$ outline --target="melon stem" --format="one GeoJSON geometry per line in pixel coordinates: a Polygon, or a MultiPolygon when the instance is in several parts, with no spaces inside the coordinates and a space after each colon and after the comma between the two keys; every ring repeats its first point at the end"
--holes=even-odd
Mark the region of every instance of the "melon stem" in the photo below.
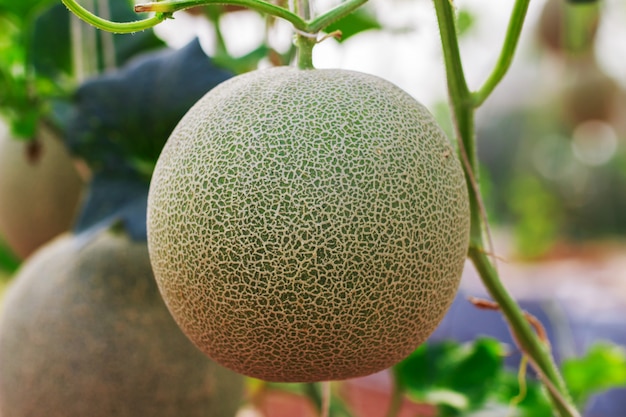
{"type": "Polygon", "coordinates": [[[317,34],[309,34],[297,31],[296,34],[297,60],[297,65],[299,69],[305,70],[310,69],[314,69],[313,60],[312,55],[313,49],[317,42],[317,34]]]}
{"type": "MultiPolygon", "coordinates": [[[[314,69],[312,58],[312,54],[313,48],[317,42],[317,31],[307,32],[294,28],[295,32],[296,32],[295,43],[297,50],[297,64],[298,68],[303,70],[310,69],[314,69]]],[[[292,4],[293,12],[305,21],[310,20],[312,16],[310,0],[294,0],[292,4]]]]}

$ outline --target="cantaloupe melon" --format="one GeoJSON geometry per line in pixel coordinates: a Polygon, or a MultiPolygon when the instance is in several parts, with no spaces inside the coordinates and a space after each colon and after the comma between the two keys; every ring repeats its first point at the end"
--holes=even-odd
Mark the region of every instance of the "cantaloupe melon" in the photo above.
{"type": "Polygon", "coordinates": [[[101,231],[95,234],[65,235],[44,246],[25,263],[7,292],[0,321],[0,416],[10,417],[233,417],[241,401],[243,377],[212,362],[185,337],[171,317],[160,296],[152,274],[145,242],[133,242],[123,233],[101,231]]]}
{"type": "Polygon", "coordinates": [[[300,70],[292,68],[274,68],[241,75],[214,88],[187,113],[170,137],[160,157],[151,184],[148,207],[148,243],[156,279],[168,307],[186,335],[211,358],[240,373],[271,381],[315,381],[351,378],[378,372],[401,360],[426,339],[441,320],[456,293],[468,246],[470,224],[467,191],[462,170],[453,148],[427,109],[399,88],[380,78],[346,70],[300,70]]]}

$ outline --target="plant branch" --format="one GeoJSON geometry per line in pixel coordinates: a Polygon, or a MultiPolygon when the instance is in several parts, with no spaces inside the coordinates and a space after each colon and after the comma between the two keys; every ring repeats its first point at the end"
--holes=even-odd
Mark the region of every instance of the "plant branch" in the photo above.
{"type": "MultiPolygon", "coordinates": [[[[295,42],[297,53],[297,65],[299,69],[305,70],[314,68],[313,63],[313,49],[317,42],[317,33],[309,33],[295,28],[295,42]]],[[[293,0],[291,7],[293,7],[292,12],[296,14],[304,20],[309,20],[311,17],[311,6],[308,0],[293,0]]]]}
{"type": "Polygon", "coordinates": [[[206,5],[232,5],[245,7],[258,12],[281,18],[291,23],[296,30],[308,34],[316,34],[334,22],[346,16],[369,0],[347,0],[323,14],[309,21],[308,14],[303,17],[285,8],[264,0],[169,0],[139,4],[133,9],[137,12],[155,12],[154,16],[146,19],[132,22],[114,22],[97,16],[77,3],[77,0],[61,0],[67,8],[84,21],[102,30],[115,33],[130,33],[149,29],[166,19],[171,17],[174,12],[194,7],[206,5]]]}
{"type": "Polygon", "coordinates": [[[368,1],[369,0],[348,0],[310,21],[307,25],[308,32],[312,33],[316,33],[323,30],[331,24],[348,15],[368,1]]]}
{"type": "Polygon", "coordinates": [[[558,396],[549,390],[550,395],[561,416],[577,417],[569,411],[575,408],[571,403],[570,397],[564,382],[552,358],[549,346],[542,343],[525,316],[523,312],[501,283],[497,272],[482,249],[471,245],[469,252],[469,257],[474,265],[488,291],[497,303],[505,316],[515,339],[521,350],[528,355],[537,372],[554,387],[558,390],[558,396]]]}
{"type": "Polygon", "coordinates": [[[165,0],[167,1],[153,2],[135,5],[135,12],[154,12],[171,14],[177,11],[199,6],[213,4],[225,4],[245,7],[261,13],[269,14],[283,19],[288,21],[297,29],[303,31],[308,32],[307,23],[298,15],[284,8],[263,0],[165,0]]]}
{"type": "Polygon", "coordinates": [[[516,0],[511,16],[501,51],[497,62],[492,73],[487,79],[484,85],[478,91],[473,94],[474,107],[480,106],[491,93],[503,78],[511,65],[519,39],[530,1],[531,0],[516,0]]]}
{"type": "Polygon", "coordinates": [[[139,21],[119,23],[100,18],[81,6],[74,0],[62,0],[65,6],[78,17],[99,29],[115,33],[132,33],[148,29],[156,25],[170,16],[165,13],[157,13],[152,17],[139,21]]]}
{"type": "Polygon", "coordinates": [[[541,342],[526,319],[522,311],[501,283],[497,271],[484,252],[483,231],[486,227],[486,219],[482,216],[478,183],[478,163],[474,127],[474,111],[486,98],[502,78],[508,69],[517,43],[528,5],[528,0],[517,0],[514,9],[501,56],[496,68],[476,98],[468,89],[461,60],[455,23],[454,10],[450,0],[433,0],[441,36],[450,100],[455,123],[467,186],[471,213],[470,247],[468,254],[488,291],[500,307],[507,320],[515,338],[522,350],[528,354],[532,364],[536,364],[538,372],[558,391],[558,395],[549,390],[555,407],[562,416],[575,417],[570,411],[574,408],[562,378],[552,358],[549,348],[541,342]]]}
{"type": "MultiPolygon", "coordinates": [[[[468,88],[461,59],[456,30],[454,11],[449,0],[434,0],[435,7],[442,43],[448,88],[459,146],[460,156],[465,166],[466,180],[468,184],[476,184],[478,180],[478,164],[474,141],[474,109],[470,92],[468,88]]],[[[470,242],[482,244],[482,220],[480,216],[480,205],[477,187],[469,186],[468,191],[471,209],[471,223],[470,242]]]]}

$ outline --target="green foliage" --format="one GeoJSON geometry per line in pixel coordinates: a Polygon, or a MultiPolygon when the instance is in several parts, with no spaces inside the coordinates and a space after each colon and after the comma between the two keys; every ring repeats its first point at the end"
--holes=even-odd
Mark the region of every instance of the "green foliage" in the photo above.
{"type": "MultiPolygon", "coordinates": [[[[50,114],[52,110],[52,102],[69,98],[78,83],[72,63],[72,46],[70,28],[70,13],[61,2],[41,1],[24,1],[0,0],[0,44],[2,51],[0,55],[0,112],[10,124],[13,135],[20,138],[33,138],[39,118],[50,114]]],[[[162,46],[163,42],[158,39],[152,31],[145,31],[133,36],[124,36],[112,35],[116,62],[123,63],[140,52],[162,46]]],[[[124,21],[138,18],[132,8],[132,3],[126,0],[109,0],[112,18],[124,21]]],[[[100,70],[104,69],[102,48],[98,46],[95,55],[98,61],[97,66],[100,70]]],[[[98,37],[105,36],[98,33],[98,37]]]]}
{"type": "Polygon", "coordinates": [[[12,16],[0,15],[0,45],[2,52],[0,56],[0,113],[11,122],[12,132],[15,136],[22,137],[32,136],[34,129],[32,120],[36,118],[37,111],[33,109],[29,95],[27,76],[25,69],[26,55],[26,49],[20,46],[23,35],[20,31],[18,21],[12,16]]]}
{"type": "Polygon", "coordinates": [[[342,37],[337,40],[341,42],[363,31],[375,29],[381,29],[382,27],[375,16],[363,9],[357,9],[356,11],[332,24],[324,30],[328,33],[335,31],[341,31],[342,37]]]}
{"type": "Polygon", "coordinates": [[[12,273],[16,271],[19,266],[20,262],[17,258],[5,244],[5,243],[0,240],[0,281],[2,281],[1,278],[12,273]]]}
{"type": "Polygon", "coordinates": [[[26,21],[41,9],[52,4],[56,3],[56,0],[0,0],[0,15],[11,15],[21,21],[26,21]]]}
{"type": "Polygon", "coordinates": [[[268,56],[271,50],[266,44],[261,44],[261,45],[247,54],[240,57],[234,57],[225,52],[215,55],[213,60],[217,66],[227,69],[236,74],[242,74],[256,69],[260,61],[268,56]]]}
{"type": "Polygon", "coordinates": [[[613,388],[620,387],[626,387],[626,349],[622,347],[607,343],[597,343],[591,347],[585,355],[579,358],[574,358],[565,360],[562,366],[563,375],[574,399],[580,405],[584,404],[592,394],[613,388]]]}
{"type": "MultiPolygon", "coordinates": [[[[438,405],[440,416],[467,416],[474,412],[496,408],[510,408],[513,400],[520,392],[517,376],[504,369],[503,359],[506,352],[504,346],[494,339],[478,339],[470,344],[460,344],[450,341],[433,344],[424,344],[417,349],[407,358],[393,368],[396,385],[413,400],[438,405]]],[[[537,383],[533,381],[527,381],[526,394],[516,407],[516,416],[551,417],[551,409],[547,399],[537,383]]]]}
{"type": "Polygon", "coordinates": [[[509,208],[517,218],[515,224],[515,234],[516,246],[523,256],[532,258],[544,254],[554,243],[559,229],[560,223],[557,198],[547,189],[539,179],[530,175],[513,178],[508,197],[509,208]]]}
{"type": "Polygon", "coordinates": [[[475,21],[475,16],[470,12],[464,9],[458,11],[456,17],[456,21],[457,29],[459,37],[460,37],[466,34],[474,27],[475,21]]]}

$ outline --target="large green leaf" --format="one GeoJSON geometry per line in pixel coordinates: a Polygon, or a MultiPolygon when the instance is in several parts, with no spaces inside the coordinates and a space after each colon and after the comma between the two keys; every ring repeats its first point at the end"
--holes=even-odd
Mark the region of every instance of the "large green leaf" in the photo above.
{"type": "Polygon", "coordinates": [[[145,177],[149,177],[164,144],[177,123],[192,105],[213,87],[230,77],[231,73],[215,66],[202,50],[200,43],[196,40],[180,50],[164,50],[143,55],[119,70],[87,81],[77,91],[74,102],[74,109],[69,118],[66,137],[70,148],[74,154],[84,159],[95,172],[106,172],[113,176],[141,172],[145,177]]]}

